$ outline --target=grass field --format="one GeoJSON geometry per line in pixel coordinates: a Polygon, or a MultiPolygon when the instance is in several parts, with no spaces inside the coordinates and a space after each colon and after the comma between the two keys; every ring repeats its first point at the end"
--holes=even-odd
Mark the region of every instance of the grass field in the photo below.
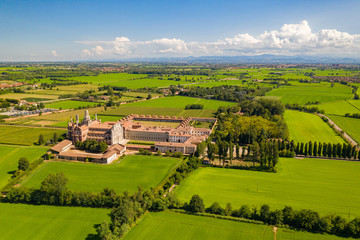
{"type": "Polygon", "coordinates": [[[67,100],[65,101],[61,101],[53,102],[46,104],[45,105],[46,108],[60,109],[72,109],[80,107],[92,107],[99,104],[100,103],[94,102],[76,101],[67,100]]]}
{"type": "Polygon", "coordinates": [[[23,93],[9,93],[1,95],[1,98],[7,99],[5,98],[16,99],[27,99],[29,100],[34,99],[51,100],[58,99],[58,95],[41,94],[23,93]]]}
{"type": "Polygon", "coordinates": [[[238,208],[243,204],[260,207],[263,204],[267,204],[273,209],[282,209],[285,205],[293,207],[295,209],[311,209],[323,214],[335,213],[347,218],[350,210],[350,217],[360,216],[360,190],[358,187],[360,180],[358,176],[360,169],[360,163],[347,161],[314,159],[294,159],[280,158],[277,173],[270,173],[253,171],[229,169],[210,168],[202,168],[197,170],[186,179],[175,192],[181,201],[189,201],[194,194],[199,194],[204,200],[205,206],[210,206],[213,202],[218,201],[224,208],[227,202],[230,202],[234,208],[238,208]]]}
{"type": "Polygon", "coordinates": [[[339,116],[332,115],[328,115],[328,117],[332,120],[344,131],[349,135],[356,141],[359,143],[360,143],[360,119],[354,118],[350,118],[339,116]]]}
{"type": "Polygon", "coordinates": [[[147,78],[147,74],[138,74],[116,73],[109,74],[101,74],[97,76],[92,76],[76,77],[70,78],[77,81],[82,81],[91,83],[97,85],[108,85],[113,86],[126,87],[129,89],[137,89],[147,87],[163,87],[185,83],[187,82],[182,80],[181,81],[167,80],[160,80],[156,78],[147,78]]]}
{"type": "Polygon", "coordinates": [[[178,159],[153,156],[129,155],[124,158],[121,162],[108,165],[100,164],[91,164],[68,162],[49,162],[45,164],[39,169],[27,178],[24,181],[23,185],[29,187],[39,187],[43,179],[50,173],[63,172],[69,180],[68,184],[68,188],[75,191],[83,191],[100,192],[106,187],[114,189],[116,192],[120,193],[126,191],[135,192],[138,186],[148,189],[157,185],[163,180],[180,160],[178,159]]]}
{"type": "Polygon", "coordinates": [[[99,224],[104,221],[109,221],[109,217],[107,215],[110,211],[107,209],[69,207],[42,206],[15,204],[10,204],[0,203],[0,225],[1,239],[19,239],[26,240],[35,239],[40,240],[59,239],[72,239],[76,240],[81,239],[85,239],[92,234],[96,234],[96,231],[94,227],[95,224],[99,224]]]}
{"type": "Polygon", "coordinates": [[[25,157],[31,162],[40,158],[44,154],[46,153],[47,148],[39,147],[12,146],[4,145],[0,145],[0,188],[4,187],[8,182],[12,175],[12,172],[17,170],[18,165],[18,161],[21,157],[25,157]]]}
{"type": "Polygon", "coordinates": [[[196,98],[181,96],[173,96],[171,97],[159,98],[148,101],[144,101],[133,103],[131,103],[131,106],[151,107],[170,108],[180,108],[184,109],[186,105],[191,104],[200,104],[204,106],[204,109],[216,109],[216,110],[221,106],[233,106],[237,103],[221,101],[213,100],[208,100],[204,99],[196,98]]]}
{"type": "Polygon", "coordinates": [[[8,125],[0,125],[0,133],[1,131],[0,139],[0,143],[4,144],[27,145],[29,146],[34,144],[34,143],[38,141],[40,133],[41,134],[43,134],[45,140],[52,138],[55,132],[59,135],[65,133],[65,130],[54,129],[48,128],[41,128],[27,127],[8,125]]]}
{"type": "Polygon", "coordinates": [[[355,107],[349,102],[351,101],[340,100],[342,101],[337,101],[324,103],[316,105],[312,105],[322,110],[324,110],[326,115],[329,114],[331,114],[343,116],[347,113],[360,113],[360,110],[355,107]]]}
{"type": "Polygon", "coordinates": [[[312,141],[336,143],[343,143],[344,141],[338,134],[319,117],[313,114],[296,111],[290,110],[286,110],[284,116],[289,130],[289,134],[290,140],[294,140],[296,142],[307,142],[312,141]]]}
{"type": "Polygon", "coordinates": [[[188,116],[209,117],[213,117],[213,114],[217,111],[218,107],[223,106],[231,106],[236,105],[235,103],[222,101],[212,100],[208,100],[188,97],[178,96],[173,97],[167,97],[127,104],[113,109],[109,109],[103,114],[110,115],[127,115],[132,113],[139,114],[161,115],[166,116],[166,115],[175,116],[182,116],[186,117],[188,116]],[[202,104],[205,108],[200,110],[195,109],[189,110],[185,110],[185,106],[189,104],[202,104]]]}
{"type": "Polygon", "coordinates": [[[305,104],[310,101],[311,102],[319,101],[321,103],[329,102],[333,101],[350,99],[353,97],[351,93],[351,88],[338,84],[331,88],[329,83],[321,83],[319,84],[311,84],[298,86],[282,87],[273,90],[267,93],[266,96],[275,96],[279,97],[281,101],[285,104],[287,103],[292,104],[296,103],[299,104],[305,104]]]}
{"type": "MultiPolygon", "coordinates": [[[[275,239],[274,236],[273,227],[261,224],[238,222],[207,217],[188,215],[179,213],[165,212],[147,214],[138,225],[137,225],[125,236],[124,240],[139,240],[143,239],[149,240],[153,239],[154,240],[170,239],[175,240],[186,240],[195,239],[200,240],[235,239],[254,240],[258,239],[260,240],[267,239],[271,240],[275,239]]],[[[310,240],[314,239],[323,240],[332,240],[343,239],[338,237],[329,235],[316,234],[305,232],[297,232],[292,230],[281,228],[277,228],[277,240],[283,240],[287,239],[298,240],[310,240]]]]}

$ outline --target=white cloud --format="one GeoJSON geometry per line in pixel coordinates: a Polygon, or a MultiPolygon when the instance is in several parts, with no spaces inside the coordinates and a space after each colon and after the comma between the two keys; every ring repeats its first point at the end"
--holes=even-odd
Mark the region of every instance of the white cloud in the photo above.
{"type": "Polygon", "coordinates": [[[93,53],[91,51],[87,49],[83,49],[82,52],[82,54],[81,55],[86,57],[91,56],[93,56],[93,53]]]}
{"type": "Polygon", "coordinates": [[[317,32],[312,31],[307,21],[304,20],[296,24],[285,24],[278,30],[265,31],[261,35],[254,36],[247,33],[241,33],[225,39],[213,42],[185,42],[184,40],[175,38],[162,38],[145,41],[132,41],[126,37],[116,37],[114,41],[76,41],[80,44],[94,46],[91,50],[85,49],[82,52],[82,56],[96,56],[104,58],[140,57],[180,56],[223,55],[248,55],[271,54],[284,54],[288,55],[303,54],[337,54],[360,55],[360,35],[343,32],[333,29],[323,29],[317,32]]]}
{"type": "Polygon", "coordinates": [[[52,50],[51,53],[52,56],[57,57],[58,56],[56,50],[52,50]]]}
{"type": "Polygon", "coordinates": [[[184,53],[188,51],[187,45],[184,40],[173,38],[174,39],[163,38],[161,39],[155,39],[146,43],[151,44],[153,44],[155,48],[155,52],[164,53],[184,53]]]}
{"type": "Polygon", "coordinates": [[[103,55],[104,51],[104,48],[101,46],[100,45],[96,46],[96,47],[92,49],[95,53],[97,55],[103,55]]]}

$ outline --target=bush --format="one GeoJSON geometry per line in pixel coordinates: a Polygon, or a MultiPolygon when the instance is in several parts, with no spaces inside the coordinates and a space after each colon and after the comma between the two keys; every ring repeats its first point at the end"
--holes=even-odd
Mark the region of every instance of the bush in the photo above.
{"type": "Polygon", "coordinates": [[[29,168],[30,164],[29,160],[27,158],[23,157],[21,157],[18,162],[18,170],[26,171],[29,168]]]}
{"type": "Polygon", "coordinates": [[[174,157],[179,158],[183,157],[183,153],[179,152],[176,152],[171,155],[174,157]]]}
{"type": "Polygon", "coordinates": [[[191,199],[188,207],[188,211],[195,213],[199,212],[203,212],[205,208],[203,201],[203,199],[198,195],[194,195],[191,199]]]}

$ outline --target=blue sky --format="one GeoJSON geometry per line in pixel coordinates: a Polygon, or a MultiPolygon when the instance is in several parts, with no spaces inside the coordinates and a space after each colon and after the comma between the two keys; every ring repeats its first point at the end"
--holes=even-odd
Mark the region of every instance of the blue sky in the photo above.
{"type": "Polygon", "coordinates": [[[135,1],[66,1],[32,1],[0,0],[0,61],[43,61],[120,59],[135,57],[191,56],[212,55],[254,55],[267,53],[291,55],[300,54],[315,54],[344,56],[359,55],[360,13],[360,1],[307,0],[295,1],[263,0],[243,1],[239,0],[235,1],[226,0],[218,1],[135,1]]]}

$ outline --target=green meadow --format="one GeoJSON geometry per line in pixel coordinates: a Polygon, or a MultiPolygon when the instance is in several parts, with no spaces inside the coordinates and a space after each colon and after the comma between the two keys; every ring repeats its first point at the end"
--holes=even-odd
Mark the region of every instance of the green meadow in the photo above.
{"type": "Polygon", "coordinates": [[[188,240],[197,239],[201,240],[234,239],[247,239],[251,240],[262,239],[274,239],[274,235],[271,228],[261,224],[257,224],[243,223],[206,217],[189,215],[179,213],[165,212],[147,214],[138,225],[137,225],[125,236],[124,240],[139,240],[143,239],[150,240],[166,240],[170,239],[177,240],[188,240]]]}
{"type": "Polygon", "coordinates": [[[213,114],[217,111],[218,107],[223,106],[232,106],[236,105],[235,103],[222,101],[201,99],[181,96],[176,96],[170,97],[159,98],[147,101],[143,101],[132,103],[126,104],[116,108],[109,109],[102,114],[109,115],[127,115],[133,113],[137,114],[154,115],[160,115],[167,116],[165,115],[176,116],[182,116],[186,117],[190,116],[207,117],[213,117],[213,114]],[[204,105],[204,109],[197,109],[185,110],[185,106],[189,104],[200,104],[204,105]]]}
{"type": "Polygon", "coordinates": [[[31,162],[40,158],[44,154],[46,153],[47,148],[39,147],[12,146],[6,145],[0,145],[0,188],[4,187],[8,182],[11,177],[13,172],[17,170],[18,166],[18,161],[21,157],[25,157],[31,162]]]}
{"type": "Polygon", "coordinates": [[[320,110],[324,110],[325,111],[325,115],[330,114],[338,115],[343,116],[347,113],[360,113],[360,110],[357,108],[355,106],[351,101],[347,100],[343,100],[339,101],[336,101],[323,103],[316,105],[312,105],[319,108],[320,110]]]}
{"type": "Polygon", "coordinates": [[[305,104],[308,102],[314,102],[318,101],[322,103],[341,100],[351,99],[353,96],[351,93],[351,88],[343,85],[337,84],[332,88],[329,83],[321,83],[317,84],[313,83],[305,85],[297,86],[292,86],[280,87],[271,91],[265,94],[268,96],[275,96],[279,98],[285,105],[286,103],[293,104],[305,104]]]}
{"type": "Polygon", "coordinates": [[[17,239],[28,240],[35,239],[39,240],[58,239],[62,239],[67,240],[72,239],[76,240],[81,239],[87,239],[96,233],[94,225],[99,224],[104,221],[108,221],[110,220],[108,216],[109,210],[105,209],[71,207],[43,206],[16,204],[12,204],[0,203],[0,225],[1,239],[17,239]]]}
{"type": "Polygon", "coordinates": [[[158,213],[152,213],[148,214],[141,220],[139,224],[132,228],[130,232],[123,238],[126,240],[162,240],[162,239],[166,240],[170,239],[175,240],[190,240],[194,239],[201,240],[234,239],[255,240],[262,240],[267,239],[271,240],[275,239],[282,240],[288,239],[299,240],[310,240],[314,239],[323,240],[331,240],[344,239],[331,235],[317,234],[306,232],[295,231],[283,228],[278,228],[276,234],[276,239],[272,226],[253,223],[238,222],[227,220],[217,219],[209,217],[189,215],[185,214],[169,212],[160,212],[158,213]]]}
{"type": "Polygon", "coordinates": [[[344,141],[340,136],[317,115],[298,111],[290,110],[286,110],[284,116],[289,130],[289,134],[290,140],[294,140],[296,142],[310,142],[308,141],[316,142],[314,141],[320,142],[343,143],[344,141]]]}
{"type": "Polygon", "coordinates": [[[133,192],[137,190],[138,186],[148,189],[152,187],[156,187],[170,172],[180,160],[175,158],[170,158],[153,156],[133,155],[127,156],[118,163],[108,164],[110,165],[101,164],[74,162],[48,162],[44,164],[38,169],[26,178],[24,180],[22,184],[27,187],[33,187],[38,188],[43,180],[49,173],[63,172],[69,180],[68,184],[68,188],[75,191],[82,191],[99,192],[107,187],[114,190],[119,193],[126,191],[133,192]]]}
{"type": "Polygon", "coordinates": [[[189,201],[194,194],[200,195],[204,200],[206,207],[210,206],[213,202],[218,201],[224,208],[226,203],[230,202],[234,208],[238,208],[242,205],[246,205],[259,207],[263,204],[267,204],[273,209],[282,209],[285,205],[293,207],[295,209],[311,209],[317,211],[322,214],[328,214],[332,213],[346,217],[350,214],[351,219],[360,215],[360,190],[358,186],[360,182],[358,175],[360,168],[359,162],[333,160],[313,159],[294,159],[280,158],[277,171],[276,173],[272,173],[242,170],[214,168],[208,167],[198,169],[182,182],[175,193],[181,201],[189,201]]]}
{"type": "Polygon", "coordinates": [[[91,76],[75,77],[71,78],[72,80],[88,82],[97,85],[106,85],[122,87],[126,87],[129,89],[137,89],[147,87],[163,87],[185,83],[185,81],[163,80],[156,78],[150,78],[145,74],[138,74],[116,73],[112,73],[108,74],[101,74],[97,76],[91,76]]]}
{"type": "Polygon", "coordinates": [[[80,107],[92,107],[97,105],[100,103],[94,102],[76,101],[66,100],[64,101],[59,101],[53,102],[46,104],[45,105],[46,108],[61,109],[74,109],[80,107]]]}
{"type": "Polygon", "coordinates": [[[360,143],[360,119],[333,115],[329,115],[328,117],[335,123],[344,131],[349,135],[356,141],[359,143],[360,143]]]}
{"type": "Polygon", "coordinates": [[[191,104],[202,104],[204,107],[204,109],[216,109],[216,110],[221,106],[233,106],[237,103],[214,100],[208,100],[204,99],[196,98],[181,96],[173,96],[171,97],[159,98],[148,101],[143,101],[139,102],[131,103],[131,106],[151,107],[170,108],[182,108],[184,109],[186,105],[191,104]]]}
{"type": "Polygon", "coordinates": [[[50,139],[52,138],[54,133],[58,133],[58,136],[66,132],[65,131],[65,130],[54,129],[48,128],[28,127],[9,125],[0,125],[0,133],[1,131],[0,139],[0,143],[5,144],[24,145],[28,145],[28,146],[32,145],[38,141],[40,133],[41,134],[43,135],[45,140],[50,139]]]}

